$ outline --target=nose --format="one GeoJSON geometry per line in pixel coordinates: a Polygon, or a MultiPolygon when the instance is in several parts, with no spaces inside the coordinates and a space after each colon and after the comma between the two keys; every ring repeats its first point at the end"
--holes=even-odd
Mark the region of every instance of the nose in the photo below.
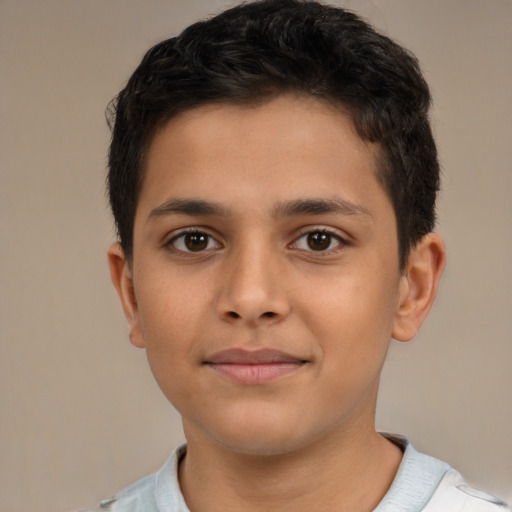
{"type": "Polygon", "coordinates": [[[246,324],[247,326],[256,327],[262,325],[269,325],[281,322],[290,312],[289,298],[286,292],[285,280],[285,270],[278,260],[270,251],[263,248],[257,248],[253,246],[236,252],[230,258],[226,260],[224,272],[219,274],[220,284],[216,303],[217,313],[222,320],[232,323],[246,324]]]}

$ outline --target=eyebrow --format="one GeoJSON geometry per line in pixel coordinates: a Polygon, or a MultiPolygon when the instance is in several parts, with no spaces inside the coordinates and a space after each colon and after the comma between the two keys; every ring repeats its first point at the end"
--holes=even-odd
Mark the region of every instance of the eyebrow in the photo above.
{"type": "Polygon", "coordinates": [[[211,215],[224,216],[228,213],[226,208],[216,203],[199,199],[189,199],[171,198],[155,208],[150,212],[149,217],[158,217],[171,214],[181,214],[193,216],[200,216],[211,215]]]}
{"type": "Polygon", "coordinates": [[[338,197],[332,197],[327,199],[319,198],[307,198],[284,202],[277,204],[274,210],[274,216],[278,218],[283,217],[288,217],[302,215],[319,215],[332,213],[346,215],[360,215],[372,217],[371,212],[362,206],[338,197]]]}
{"type": "MultiPolygon", "coordinates": [[[[372,218],[371,212],[362,206],[338,197],[324,198],[305,198],[282,202],[278,202],[273,209],[273,217],[278,218],[290,217],[302,215],[320,215],[324,214],[361,215],[372,218]]],[[[149,215],[149,218],[159,217],[174,214],[180,214],[192,216],[228,216],[229,210],[223,206],[217,203],[200,199],[171,198],[166,201],[152,210],[149,215]]]]}

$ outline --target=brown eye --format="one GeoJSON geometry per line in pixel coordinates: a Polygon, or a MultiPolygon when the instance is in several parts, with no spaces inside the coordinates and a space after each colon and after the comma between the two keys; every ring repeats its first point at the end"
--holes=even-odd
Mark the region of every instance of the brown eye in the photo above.
{"type": "Polygon", "coordinates": [[[174,237],[169,243],[169,245],[178,251],[186,253],[196,253],[213,249],[219,249],[221,246],[214,238],[205,232],[197,231],[191,231],[182,233],[174,237]]]}
{"type": "Polygon", "coordinates": [[[189,233],[184,236],[184,243],[188,250],[194,252],[205,250],[208,245],[209,236],[203,233],[189,233]]]}
{"type": "Polygon", "coordinates": [[[329,233],[321,232],[314,232],[307,235],[307,244],[310,249],[314,251],[323,251],[330,248],[332,241],[332,237],[329,233]]]}
{"type": "Polygon", "coordinates": [[[314,230],[305,233],[296,240],[292,245],[293,248],[303,251],[325,252],[329,252],[350,244],[344,239],[338,235],[329,231],[319,230],[314,230]]]}

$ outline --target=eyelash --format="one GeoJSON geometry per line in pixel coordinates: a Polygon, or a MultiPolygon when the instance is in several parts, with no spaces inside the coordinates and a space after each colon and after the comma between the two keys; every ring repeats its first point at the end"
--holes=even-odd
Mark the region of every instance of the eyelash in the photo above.
{"type": "Polygon", "coordinates": [[[204,230],[195,227],[193,228],[189,228],[181,231],[177,234],[169,239],[164,245],[168,248],[174,252],[178,253],[189,254],[201,254],[212,249],[211,247],[207,247],[211,244],[212,240],[216,245],[220,247],[221,245],[214,237],[204,230]],[[188,235],[204,235],[206,239],[207,246],[201,250],[195,251],[177,247],[176,243],[181,239],[185,245],[185,237],[188,235]]]}
{"type": "MultiPolygon", "coordinates": [[[[319,227],[317,228],[309,228],[301,233],[288,247],[294,248],[307,253],[312,253],[319,256],[328,255],[335,253],[347,246],[352,245],[348,240],[332,230],[319,227]],[[302,248],[298,247],[299,242],[303,239],[308,243],[307,237],[320,234],[329,236],[328,247],[316,250],[311,248],[302,248]],[[333,248],[332,245],[333,242],[337,243],[333,248]]],[[[179,254],[204,254],[215,249],[222,248],[222,244],[214,237],[205,230],[193,227],[181,231],[172,237],[163,245],[170,250],[179,254]],[[187,235],[204,235],[206,242],[206,246],[196,251],[191,250],[185,246],[185,239],[187,235]],[[184,247],[177,247],[177,244],[181,240],[184,247]],[[213,242],[217,246],[209,247],[213,242]]]]}
{"type": "Polygon", "coordinates": [[[300,235],[291,245],[305,252],[309,252],[319,256],[330,255],[339,251],[345,247],[351,245],[349,241],[336,232],[325,228],[317,227],[319,228],[309,228],[300,235]],[[319,234],[329,236],[329,246],[324,249],[315,250],[310,247],[301,249],[302,248],[297,247],[299,240],[304,239],[308,244],[308,237],[319,234]],[[336,246],[332,247],[332,242],[336,242],[336,246]]]}

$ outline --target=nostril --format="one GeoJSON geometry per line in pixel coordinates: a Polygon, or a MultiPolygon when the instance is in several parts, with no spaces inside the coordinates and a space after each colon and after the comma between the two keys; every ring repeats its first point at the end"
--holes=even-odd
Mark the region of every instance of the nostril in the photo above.
{"type": "Polygon", "coordinates": [[[229,311],[228,314],[229,317],[235,319],[241,318],[239,317],[241,316],[237,313],[233,311],[229,311]]]}
{"type": "Polygon", "coordinates": [[[267,318],[274,318],[276,315],[276,313],[272,312],[266,312],[261,315],[261,316],[267,318]]]}

